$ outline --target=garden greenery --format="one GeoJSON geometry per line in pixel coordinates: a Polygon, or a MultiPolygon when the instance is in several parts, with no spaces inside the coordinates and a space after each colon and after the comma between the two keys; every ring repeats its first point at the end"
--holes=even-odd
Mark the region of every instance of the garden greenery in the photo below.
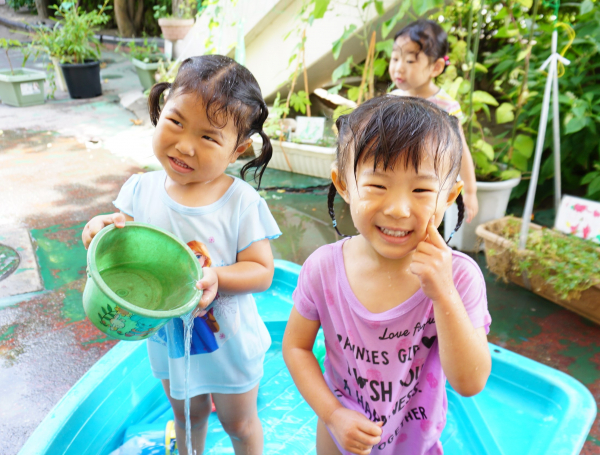
{"type": "MultiPolygon", "coordinates": [[[[380,81],[387,81],[387,68],[393,43],[392,35],[400,26],[423,16],[439,21],[449,35],[451,64],[436,82],[458,100],[465,115],[465,128],[474,160],[478,180],[490,181],[507,179],[523,175],[523,181],[512,193],[513,198],[522,196],[526,192],[533,163],[533,152],[539,124],[546,75],[538,69],[550,54],[552,30],[557,26],[559,52],[572,62],[559,80],[560,106],[562,181],[564,192],[600,201],[600,43],[600,11],[595,0],[581,0],[564,4],[557,9],[541,0],[489,0],[457,1],[446,4],[440,0],[403,0],[391,11],[392,17],[380,25],[378,32],[382,39],[376,45],[370,68],[350,56],[337,67],[331,78],[339,83],[329,91],[336,93],[344,88],[347,97],[357,102],[360,91],[369,92],[369,78],[362,78],[361,86],[348,83],[349,77],[371,71],[380,81]],[[570,27],[575,32],[575,39],[567,50],[570,27]]],[[[380,17],[387,13],[381,0],[350,0],[343,3],[356,6],[363,17],[363,28],[349,25],[332,47],[334,58],[339,56],[344,43],[353,36],[359,36],[368,50],[368,38],[373,30],[373,11],[380,17]]],[[[552,127],[547,127],[537,200],[541,201],[553,195],[552,127]]],[[[323,15],[337,0],[308,0],[323,15]]]]}
{"type": "MultiPolygon", "coordinates": [[[[509,261],[511,270],[505,270],[503,274],[505,278],[507,273],[511,271],[519,275],[526,273],[530,276],[537,276],[550,286],[561,299],[578,299],[581,293],[595,285],[600,284],[600,264],[598,260],[600,253],[600,247],[594,242],[570,235],[566,235],[549,228],[535,229],[530,228],[525,251],[518,251],[521,223],[519,219],[508,219],[501,232],[497,232],[498,235],[510,241],[512,245],[510,250],[513,260],[509,261]]],[[[493,255],[497,252],[489,251],[493,255]]]]}

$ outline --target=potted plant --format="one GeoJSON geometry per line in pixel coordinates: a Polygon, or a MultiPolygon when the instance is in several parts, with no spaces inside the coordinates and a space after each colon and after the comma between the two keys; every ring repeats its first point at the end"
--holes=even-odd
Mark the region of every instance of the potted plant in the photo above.
{"type": "Polygon", "coordinates": [[[477,227],[476,233],[484,240],[487,265],[490,270],[506,281],[510,280],[519,285],[530,289],[537,294],[600,324],[600,268],[599,264],[600,248],[595,243],[531,223],[525,251],[517,249],[521,226],[521,219],[508,216],[488,222],[477,227]]]}
{"type": "Polygon", "coordinates": [[[159,66],[159,62],[165,58],[159,50],[156,42],[149,43],[147,36],[144,39],[143,45],[137,45],[133,40],[128,43],[130,59],[136,70],[139,79],[144,91],[149,90],[155,83],[155,76],[159,66]]]}
{"type": "Polygon", "coordinates": [[[9,57],[9,49],[22,47],[22,44],[16,40],[0,38],[0,48],[5,50],[10,69],[6,69],[0,70],[0,98],[4,104],[21,107],[35,105],[44,103],[44,83],[47,75],[43,72],[26,68],[14,69],[11,61],[9,57]]]}
{"type": "MultiPolygon", "coordinates": [[[[487,69],[482,64],[467,62],[467,42],[455,36],[449,36],[450,46],[449,65],[443,75],[438,78],[438,83],[452,98],[458,100],[464,115],[465,136],[475,165],[477,195],[479,211],[470,223],[464,223],[458,232],[453,236],[450,245],[462,251],[477,251],[479,247],[475,230],[478,225],[505,216],[512,189],[520,183],[522,172],[527,171],[527,160],[533,154],[534,140],[526,134],[520,134],[515,138],[514,147],[508,147],[506,136],[510,133],[503,127],[514,120],[514,106],[508,103],[499,103],[493,95],[483,90],[475,90],[473,71],[486,73],[487,69]],[[495,109],[495,118],[493,121],[491,109],[495,109]]],[[[449,237],[457,223],[458,215],[457,206],[453,205],[446,213],[444,228],[445,237],[449,237]]]]}
{"type": "MultiPolygon", "coordinates": [[[[330,129],[326,127],[329,122],[324,117],[299,117],[295,119],[285,118],[289,111],[289,105],[281,103],[279,93],[270,110],[269,117],[265,123],[264,128],[265,134],[270,138],[273,149],[273,155],[268,165],[271,168],[328,179],[330,178],[331,164],[335,158],[335,136],[326,134],[330,129]],[[311,124],[321,129],[316,135],[309,132],[311,124]],[[311,122],[306,128],[302,128],[303,122],[311,122]]],[[[290,103],[293,108],[302,114],[306,114],[309,101],[304,91],[291,94],[290,103]]],[[[263,141],[259,135],[254,135],[253,140],[254,154],[259,156],[263,141]]]]}
{"type": "Polygon", "coordinates": [[[167,6],[164,4],[154,6],[154,17],[157,19],[163,35],[166,40],[173,41],[180,40],[184,38],[194,25],[195,19],[197,12],[197,4],[196,0],[183,0],[178,4],[173,1],[173,14],[167,13],[167,6]]]}
{"type": "Polygon", "coordinates": [[[90,12],[85,12],[73,2],[64,2],[59,5],[50,7],[56,10],[57,22],[52,28],[46,27],[40,28],[34,35],[33,46],[48,53],[52,57],[60,59],[59,65],[62,71],[71,98],[90,98],[102,95],[100,76],[100,43],[94,34],[96,27],[109,21],[109,16],[104,12],[108,4],[108,0],[105,1],[101,8],[90,12]]]}

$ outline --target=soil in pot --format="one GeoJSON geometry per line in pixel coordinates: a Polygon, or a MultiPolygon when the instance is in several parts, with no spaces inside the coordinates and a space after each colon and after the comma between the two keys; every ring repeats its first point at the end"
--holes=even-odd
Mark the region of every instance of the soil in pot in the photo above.
{"type": "Polygon", "coordinates": [[[100,61],[92,61],[81,64],[60,64],[69,93],[70,97],[76,99],[81,99],[97,97],[102,95],[100,75],[100,61]]]}

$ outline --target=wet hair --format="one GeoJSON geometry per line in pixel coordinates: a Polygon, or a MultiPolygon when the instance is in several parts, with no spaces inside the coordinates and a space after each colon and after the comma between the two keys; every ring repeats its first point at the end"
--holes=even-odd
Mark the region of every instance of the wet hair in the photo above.
{"type": "MultiPolygon", "coordinates": [[[[348,166],[352,165],[355,178],[359,164],[373,160],[373,168],[394,169],[398,164],[407,169],[412,166],[417,174],[424,155],[429,155],[433,158],[435,174],[440,178],[440,187],[444,188],[447,182],[454,182],[460,169],[462,154],[462,142],[458,120],[427,100],[416,97],[401,97],[393,95],[387,95],[371,99],[361,105],[350,114],[341,116],[337,119],[338,139],[336,157],[339,178],[343,180],[348,166]],[[446,175],[440,176],[441,171],[446,175]]],[[[342,236],[337,227],[333,203],[337,189],[332,182],[329,189],[328,200],[328,210],[337,233],[342,236]]],[[[461,226],[464,216],[464,204],[461,194],[456,200],[459,211],[458,222],[450,238],[461,226]]]]}
{"type": "Polygon", "coordinates": [[[249,70],[228,57],[220,55],[204,55],[184,59],[173,83],[163,82],[155,84],[151,89],[148,101],[149,112],[152,124],[156,127],[161,111],[161,97],[165,90],[169,89],[169,96],[188,93],[196,94],[205,106],[208,119],[212,126],[220,129],[224,127],[229,120],[233,121],[237,131],[237,136],[234,152],[242,142],[256,133],[260,134],[263,143],[260,155],[243,166],[240,174],[243,179],[248,169],[255,168],[254,177],[259,186],[266,167],[272,156],[272,144],[263,130],[263,125],[268,116],[268,109],[256,80],[249,70]]]}
{"type": "Polygon", "coordinates": [[[449,49],[447,34],[439,24],[432,20],[419,19],[400,30],[394,37],[394,42],[399,36],[408,35],[409,39],[417,44],[420,48],[420,52],[422,52],[429,58],[432,63],[441,58],[444,59],[446,64],[442,72],[443,73],[449,62],[447,56],[449,49]]]}

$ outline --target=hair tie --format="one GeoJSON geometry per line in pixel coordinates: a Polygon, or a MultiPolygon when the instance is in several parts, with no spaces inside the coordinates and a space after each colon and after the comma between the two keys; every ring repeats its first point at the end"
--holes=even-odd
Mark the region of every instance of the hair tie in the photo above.
{"type": "Polygon", "coordinates": [[[450,65],[450,60],[448,55],[446,55],[442,58],[444,58],[445,64],[446,66],[450,65]]]}

